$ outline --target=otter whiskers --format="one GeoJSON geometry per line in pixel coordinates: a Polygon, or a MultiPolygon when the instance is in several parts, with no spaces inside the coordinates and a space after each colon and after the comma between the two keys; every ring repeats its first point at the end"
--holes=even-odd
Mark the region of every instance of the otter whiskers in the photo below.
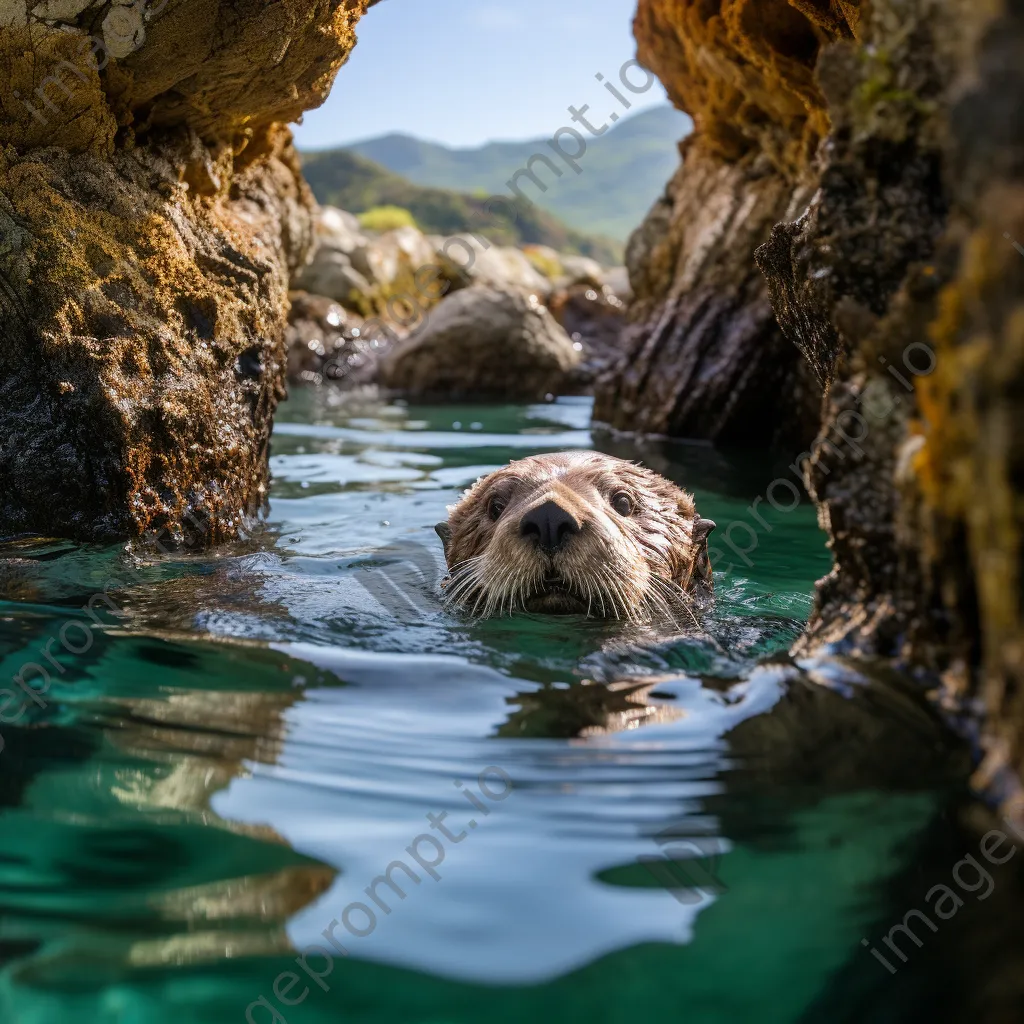
{"type": "MultiPolygon", "coordinates": [[[[569,594],[585,603],[584,617],[610,619],[639,624],[662,621],[678,625],[685,621],[694,626],[699,625],[690,594],[672,580],[652,573],[645,588],[634,581],[617,578],[610,566],[601,566],[596,573],[585,573],[579,568],[564,569],[558,576],[569,594]]],[[[514,565],[506,565],[496,570],[486,562],[485,556],[476,556],[456,565],[442,584],[445,605],[462,608],[471,615],[486,618],[511,616],[526,609],[527,600],[543,591],[544,574],[514,565]]]]}

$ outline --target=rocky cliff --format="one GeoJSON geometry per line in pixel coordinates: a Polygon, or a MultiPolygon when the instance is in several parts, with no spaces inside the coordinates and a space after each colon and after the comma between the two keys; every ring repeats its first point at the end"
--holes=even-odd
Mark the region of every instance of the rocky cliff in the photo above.
{"type": "Polygon", "coordinates": [[[630,245],[629,261],[637,297],[631,357],[604,381],[597,417],[626,428],[725,438],[735,431],[794,440],[793,405],[803,409],[808,370],[823,399],[817,438],[806,454],[806,481],[835,556],[835,569],[821,584],[802,652],[822,650],[893,657],[941,679],[950,709],[988,709],[980,777],[1011,810],[1024,811],[1017,783],[1024,765],[1024,153],[1024,8],[1014,0],[873,0],[869,3],[816,0],[640,0],[636,28],[640,57],[660,75],[676,105],[693,114],[698,132],[687,145],[683,167],[630,245]],[[749,376],[774,392],[763,398],[749,376]]]}
{"type": "Polygon", "coordinates": [[[269,6],[251,0],[140,0],[130,5],[73,0],[0,0],[0,109],[0,532],[47,532],[93,539],[136,536],[158,529],[197,543],[229,538],[263,503],[267,478],[267,448],[273,412],[283,393],[288,278],[305,260],[310,243],[312,204],[283,123],[322,101],[354,41],[354,26],[369,0],[288,0],[269,6]]]}
{"type": "Polygon", "coordinates": [[[720,0],[640,0],[635,25],[639,59],[659,75],[674,103],[693,117],[696,129],[683,148],[683,165],[626,249],[635,302],[623,361],[598,390],[595,418],[616,428],[705,438],[717,441],[801,446],[814,435],[821,391],[798,354],[782,335],[771,310],[766,285],[749,256],[780,220],[793,219],[807,205],[816,180],[808,164],[829,123],[824,101],[813,72],[819,53],[831,41],[851,37],[857,21],[857,4],[824,0],[720,0]],[[777,394],[789,395],[785,417],[779,418],[777,394]]]}
{"type": "Polygon", "coordinates": [[[894,657],[941,672],[950,708],[969,707],[978,697],[988,713],[978,780],[1020,815],[1024,806],[1016,781],[1024,767],[1024,547],[1024,246],[1024,110],[1024,8],[1013,2],[980,5],[949,0],[875,1],[866,10],[856,41],[824,52],[817,68],[833,127],[819,158],[820,188],[806,213],[795,223],[779,225],[758,255],[782,327],[828,388],[821,430],[807,467],[807,482],[835,552],[835,569],[821,584],[804,650],[822,646],[894,657]]]}

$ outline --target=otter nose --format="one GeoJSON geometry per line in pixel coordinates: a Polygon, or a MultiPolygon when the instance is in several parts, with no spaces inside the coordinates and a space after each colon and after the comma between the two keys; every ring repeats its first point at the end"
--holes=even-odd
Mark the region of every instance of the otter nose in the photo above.
{"type": "Polygon", "coordinates": [[[573,516],[554,501],[550,500],[529,511],[522,518],[520,524],[520,535],[526,540],[535,540],[544,553],[551,553],[562,547],[571,536],[580,532],[580,528],[573,516]]]}

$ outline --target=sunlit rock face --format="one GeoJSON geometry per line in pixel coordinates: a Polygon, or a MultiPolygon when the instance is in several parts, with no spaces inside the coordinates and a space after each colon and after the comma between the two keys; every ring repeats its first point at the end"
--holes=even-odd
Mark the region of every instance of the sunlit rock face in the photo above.
{"type": "Polygon", "coordinates": [[[284,392],[284,335],[289,277],[304,264],[311,241],[312,199],[300,175],[285,122],[322,101],[355,40],[354,27],[368,0],[287,0],[279,4],[160,0],[129,6],[52,0],[36,5],[0,1],[0,59],[10,72],[0,84],[0,349],[0,531],[63,534],[89,539],[136,536],[156,528],[199,544],[229,537],[263,504],[267,479],[267,448],[274,409],[284,392]]]}
{"type": "Polygon", "coordinates": [[[628,245],[627,262],[636,299],[622,361],[598,388],[596,418],[620,429],[759,445],[802,446],[814,435],[821,389],[776,325],[764,283],[751,258],[777,221],[798,217],[812,195],[816,178],[809,162],[829,123],[825,103],[814,77],[815,61],[824,43],[852,36],[857,20],[857,4],[811,0],[725,0],[719,4],[691,0],[641,0],[634,25],[639,59],[659,76],[674,103],[694,118],[695,132],[682,146],[683,165],[628,245]]]}
{"type": "Polygon", "coordinates": [[[634,25],[639,59],[659,76],[675,105],[691,114],[703,149],[732,162],[753,151],[766,155],[773,166],[802,171],[830,126],[824,102],[813,71],[821,47],[836,39],[851,38],[857,30],[860,4],[855,0],[661,0],[640,0],[634,25]]]}

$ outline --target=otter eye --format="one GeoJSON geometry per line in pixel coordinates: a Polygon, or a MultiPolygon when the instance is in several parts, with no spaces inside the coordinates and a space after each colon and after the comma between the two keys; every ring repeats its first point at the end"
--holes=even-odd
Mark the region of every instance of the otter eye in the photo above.
{"type": "Polygon", "coordinates": [[[628,493],[622,491],[614,493],[610,500],[611,505],[618,514],[625,517],[631,515],[633,510],[633,503],[632,499],[628,493]]]}
{"type": "Polygon", "coordinates": [[[507,502],[500,498],[495,497],[490,499],[488,506],[488,515],[492,521],[497,521],[507,506],[507,502]]]}

